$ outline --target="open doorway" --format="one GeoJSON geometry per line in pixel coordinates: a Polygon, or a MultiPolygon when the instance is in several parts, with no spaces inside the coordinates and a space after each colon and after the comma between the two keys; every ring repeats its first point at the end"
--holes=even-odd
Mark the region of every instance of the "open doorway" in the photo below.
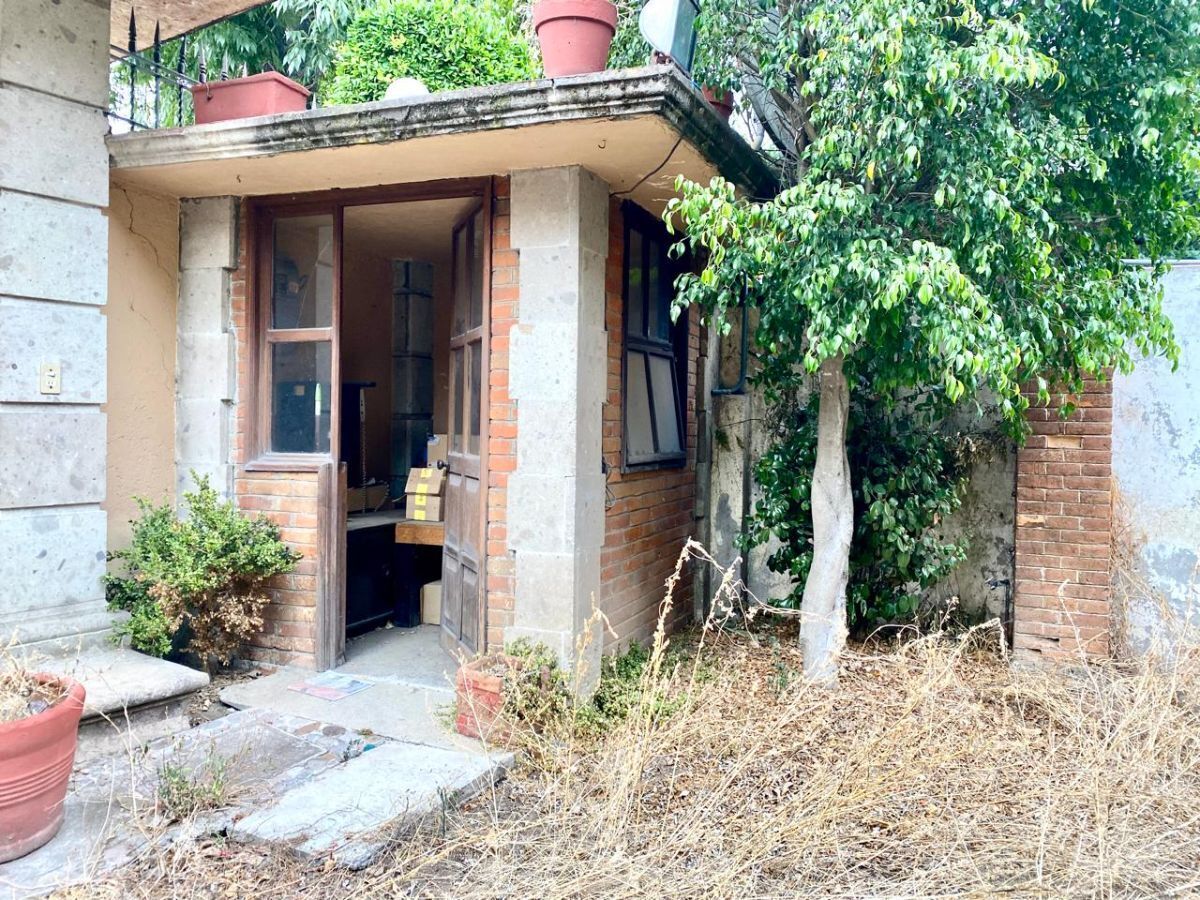
{"type": "Polygon", "coordinates": [[[486,626],[483,609],[488,358],[489,193],[485,182],[463,185],[289,200],[263,206],[257,228],[262,252],[260,358],[265,381],[260,392],[259,468],[288,472],[342,470],[345,487],[324,492],[319,511],[320,526],[342,550],[319,555],[318,635],[332,665],[345,641],[347,658],[368,644],[375,650],[374,664],[394,667],[397,676],[423,661],[447,659],[446,650],[473,652],[482,646],[486,626]],[[408,649],[391,660],[377,652],[386,632],[403,631],[408,649]]]}
{"type": "Polygon", "coordinates": [[[367,651],[378,658],[385,643],[398,647],[396,666],[421,668],[444,658],[431,650],[438,645],[472,652],[480,646],[483,527],[481,496],[484,409],[485,231],[482,198],[474,196],[348,206],[343,209],[341,235],[340,397],[339,456],[347,471],[346,629],[348,662],[367,651]],[[403,639],[375,632],[408,629],[403,639]]]}

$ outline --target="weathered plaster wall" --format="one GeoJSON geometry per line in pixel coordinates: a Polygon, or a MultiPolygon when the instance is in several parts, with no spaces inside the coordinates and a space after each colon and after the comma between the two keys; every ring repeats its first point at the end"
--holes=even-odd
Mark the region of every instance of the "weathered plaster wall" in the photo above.
{"type": "Polygon", "coordinates": [[[172,499],[174,491],[176,308],[178,296],[179,203],[175,200],[113,186],[109,211],[109,302],[105,311],[108,325],[108,386],[107,403],[108,491],[105,505],[109,550],[121,549],[129,543],[130,520],[137,515],[136,496],[159,502],[172,499]]]}
{"type": "Polygon", "coordinates": [[[1173,322],[1183,351],[1179,369],[1173,373],[1166,359],[1141,360],[1130,375],[1116,375],[1114,386],[1113,465],[1117,496],[1115,561],[1117,602],[1123,605],[1123,638],[1128,650],[1138,653],[1167,649],[1182,639],[1195,644],[1200,623],[1200,261],[1179,262],[1165,281],[1165,310],[1173,322]]]}
{"type": "Polygon", "coordinates": [[[108,251],[106,208],[109,201],[106,106],[108,97],[108,3],[85,0],[3,0],[0,10],[0,547],[0,646],[15,633],[26,643],[97,636],[109,626],[100,579],[104,569],[106,517],[101,505],[105,496],[106,327],[102,311],[107,299],[108,251]],[[61,393],[43,392],[39,369],[49,362],[61,367],[61,393]]]}
{"type": "MultiPolygon", "coordinates": [[[[988,449],[974,464],[961,507],[943,526],[947,540],[968,537],[967,559],[949,576],[926,592],[929,603],[944,604],[953,598],[964,615],[973,622],[993,617],[1004,619],[1010,612],[1013,574],[1015,461],[1015,448],[1006,440],[998,439],[998,421],[994,415],[978,420],[964,417],[963,427],[980,433],[988,449]]],[[[778,545],[774,540],[743,553],[735,544],[745,518],[762,496],[752,470],[770,444],[769,413],[759,391],[748,385],[742,393],[712,396],[712,468],[707,503],[709,519],[708,549],[723,566],[741,560],[740,574],[748,589],[761,601],[770,603],[788,596],[796,587],[788,576],[771,571],[767,561],[778,545]]],[[[709,383],[731,387],[737,384],[740,366],[740,322],[734,321],[731,334],[719,339],[719,350],[709,361],[709,383]]]]}

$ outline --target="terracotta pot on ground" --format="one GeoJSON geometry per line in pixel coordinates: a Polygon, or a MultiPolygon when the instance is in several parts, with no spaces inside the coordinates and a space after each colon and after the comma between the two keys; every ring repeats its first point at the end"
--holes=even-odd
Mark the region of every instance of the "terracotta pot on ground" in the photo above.
{"type": "Polygon", "coordinates": [[[57,833],[63,821],[64,801],[73,765],[85,691],[79,683],[47,676],[37,676],[45,684],[65,687],[68,693],[43,712],[0,725],[0,863],[21,857],[44,845],[57,833]]]}
{"type": "Polygon", "coordinates": [[[606,66],[610,47],[617,28],[618,16],[617,6],[609,0],[539,0],[533,8],[533,25],[539,41],[545,73],[550,78],[562,77],[603,71],[606,66]]]}
{"type": "Polygon", "coordinates": [[[723,90],[705,86],[701,88],[703,97],[724,121],[730,121],[734,108],[734,98],[732,92],[728,90],[723,90]]]}
{"type": "Polygon", "coordinates": [[[237,119],[305,110],[310,91],[296,82],[276,72],[266,72],[261,74],[223,81],[201,83],[191,87],[196,125],[237,119]]]}
{"type": "Polygon", "coordinates": [[[508,728],[501,716],[504,699],[504,675],[520,667],[520,659],[504,654],[494,654],[474,660],[460,667],[456,676],[456,699],[457,703],[456,730],[465,736],[493,741],[502,740],[508,733],[508,728]]]}

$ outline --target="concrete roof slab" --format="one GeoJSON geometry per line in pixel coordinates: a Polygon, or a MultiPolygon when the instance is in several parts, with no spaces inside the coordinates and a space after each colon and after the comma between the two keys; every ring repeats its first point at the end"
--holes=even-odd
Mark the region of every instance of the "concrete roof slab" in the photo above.
{"type": "Polygon", "coordinates": [[[705,180],[718,172],[755,196],[773,192],[775,174],[732,128],[719,119],[691,84],[672,66],[655,66],[562,79],[510,84],[439,93],[427,97],[345,106],[200,126],[111,136],[108,141],[115,181],[170,196],[263,195],[489,175],[524,169],[577,164],[592,170],[618,192],[628,191],[644,205],[658,206],[678,174],[705,180]]]}

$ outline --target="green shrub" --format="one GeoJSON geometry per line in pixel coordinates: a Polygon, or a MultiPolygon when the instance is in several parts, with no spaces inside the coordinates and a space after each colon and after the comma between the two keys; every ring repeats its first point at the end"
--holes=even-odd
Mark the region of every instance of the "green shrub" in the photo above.
{"type": "Polygon", "coordinates": [[[337,49],[332,72],[323,101],[328,104],[348,104],[381,99],[391,81],[409,76],[420,80],[432,91],[436,91],[532,79],[537,71],[529,42],[517,29],[515,16],[489,3],[479,5],[441,0],[399,0],[367,9],[350,24],[345,41],[337,49]]]}
{"type": "MultiPolygon", "coordinates": [[[[919,607],[920,591],[946,576],[966,556],[963,542],[944,542],[935,527],[961,504],[961,491],[966,478],[958,436],[942,432],[917,412],[889,410],[865,391],[854,392],[848,448],[855,512],[848,590],[848,624],[852,631],[913,616],[919,607]]],[[[816,458],[818,397],[815,393],[804,406],[778,410],[776,439],[757,464],[756,479],[762,490],[744,544],[754,547],[774,535],[782,544],[768,559],[770,569],[791,576],[797,588],[778,605],[798,608],[812,559],[811,480],[816,458]]]]}
{"type": "Polygon", "coordinates": [[[239,647],[262,629],[262,612],[268,601],[264,583],[270,578],[290,571],[300,557],[281,541],[277,527],[264,518],[247,518],[230,502],[222,501],[205,477],[196,477],[197,489],[184,495],[186,517],[180,519],[169,504],[157,506],[139,499],[141,515],[134,523],[131,546],[109,556],[124,567],[124,574],[111,574],[105,577],[109,609],[128,611],[131,617],[117,627],[116,638],[128,637],[134,649],[159,657],[167,655],[179,638],[183,648],[197,654],[207,663],[210,657],[227,664],[239,647]]]}
{"type": "Polygon", "coordinates": [[[579,737],[597,738],[609,732],[640,709],[655,720],[671,715],[682,706],[683,698],[667,696],[668,680],[657,677],[658,672],[648,672],[652,653],[636,641],[624,653],[603,656],[598,684],[593,696],[586,702],[577,704],[572,697],[567,673],[560,667],[556,656],[546,645],[521,638],[506,647],[506,653],[521,660],[521,667],[506,676],[505,692],[506,714],[539,733],[552,733],[564,728],[579,737]]]}

